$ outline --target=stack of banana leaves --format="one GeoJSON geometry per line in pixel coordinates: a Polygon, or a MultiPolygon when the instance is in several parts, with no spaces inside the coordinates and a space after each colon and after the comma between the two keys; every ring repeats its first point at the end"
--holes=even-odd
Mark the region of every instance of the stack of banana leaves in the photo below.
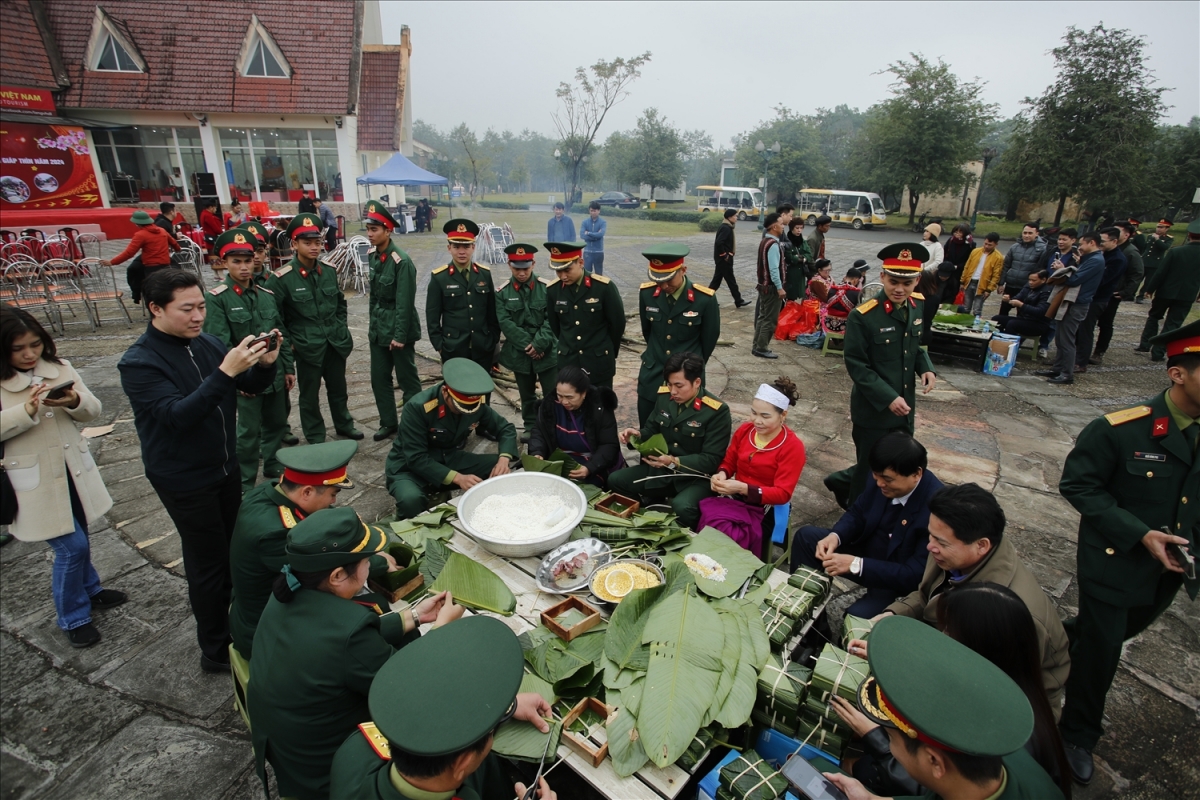
{"type": "Polygon", "coordinates": [[[691,538],[690,532],[678,524],[673,513],[658,511],[645,511],[636,513],[628,520],[589,507],[572,537],[576,539],[592,537],[603,541],[612,548],[614,557],[640,557],[651,552],[665,552],[678,550],[686,546],[691,538]]]}

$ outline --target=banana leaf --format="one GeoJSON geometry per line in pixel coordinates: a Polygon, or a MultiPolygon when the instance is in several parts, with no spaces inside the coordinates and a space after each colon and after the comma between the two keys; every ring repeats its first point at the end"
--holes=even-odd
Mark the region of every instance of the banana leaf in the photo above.
{"type": "Polygon", "coordinates": [[[528,472],[542,472],[552,474],[561,477],[566,474],[563,462],[549,459],[542,459],[528,454],[521,456],[521,463],[524,470],[528,472]]]}
{"type": "Polygon", "coordinates": [[[637,727],[642,745],[652,762],[661,768],[675,762],[684,752],[702,724],[716,688],[722,667],[720,656],[725,634],[719,614],[689,589],[666,596],[651,609],[641,640],[651,647],[646,679],[646,690],[639,713],[637,727]]]}
{"type": "Polygon", "coordinates": [[[775,770],[754,751],[750,751],[741,755],[725,766],[720,768],[719,777],[720,786],[730,796],[739,800],[773,800],[784,795],[789,785],[787,780],[775,770]]]}
{"type": "Polygon", "coordinates": [[[719,582],[696,574],[696,584],[702,592],[712,597],[726,597],[736,593],[750,576],[764,566],[763,562],[743,548],[722,532],[712,527],[706,527],[697,534],[686,547],[679,551],[680,555],[699,554],[705,555],[722,565],[726,571],[725,579],[719,582]]]}
{"type": "Polygon", "coordinates": [[[421,560],[419,569],[424,578],[427,586],[432,585],[443,570],[451,552],[441,540],[433,539],[426,542],[424,556],[421,560]]]}
{"type": "Polygon", "coordinates": [[[591,506],[597,500],[606,495],[606,491],[590,483],[582,483],[579,488],[584,492],[587,503],[591,506]]]}
{"type": "Polygon", "coordinates": [[[411,522],[428,527],[438,527],[444,524],[450,520],[457,517],[457,510],[454,506],[447,504],[443,504],[436,507],[432,510],[416,517],[411,518],[411,522]]]}
{"type": "Polygon", "coordinates": [[[858,617],[848,614],[846,614],[843,620],[843,646],[847,647],[850,641],[855,639],[867,640],[875,623],[871,620],[858,617]]]}
{"type": "Polygon", "coordinates": [[[551,631],[543,626],[530,629],[518,635],[518,640],[521,645],[523,652],[528,660],[530,652],[546,641],[556,638],[556,635],[551,631]]]}
{"type": "Polygon", "coordinates": [[[628,443],[643,456],[651,455],[652,456],[669,454],[669,447],[663,435],[658,433],[643,441],[640,436],[636,435],[631,436],[628,443]]]}
{"type": "Polygon", "coordinates": [[[444,566],[430,588],[431,592],[449,591],[456,602],[469,607],[508,616],[514,613],[516,606],[516,598],[499,576],[483,565],[457,552],[451,552],[444,566]]]}
{"type": "Polygon", "coordinates": [[[666,593],[666,585],[632,590],[616,608],[611,615],[604,643],[604,654],[620,668],[647,669],[650,650],[642,645],[642,636],[648,617],[647,611],[666,593]]]}
{"type": "Polygon", "coordinates": [[[542,733],[529,722],[518,720],[509,720],[500,726],[494,734],[492,749],[495,753],[512,759],[536,763],[541,761],[543,753],[547,752],[547,740],[550,739],[548,762],[552,760],[558,747],[562,729],[561,721],[550,722],[550,732],[542,733]]]}
{"type": "Polygon", "coordinates": [[[743,638],[739,623],[741,616],[740,611],[721,609],[714,600],[712,605],[718,612],[724,628],[724,638],[721,655],[722,668],[714,694],[705,719],[706,726],[716,719],[732,689],[740,660],[743,655],[743,638]]]}
{"type": "Polygon", "coordinates": [[[550,455],[548,460],[552,462],[561,462],[562,466],[561,476],[566,477],[572,471],[582,466],[566,452],[559,448],[550,455]]]}
{"type": "Polygon", "coordinates": [[[747,655],[753,655],[753,647],[748,630],[740,615],[732,614],[726,615],[737,620],[737,625],[742,644],[741,651],[743,655],[738,661],[735,674],[730,691],[714,719],[723,726],[729,728],[739,727],[749,720],[756,697],[756,685],[758,670],[747,655]]]}
{"type": "Polygon", "coordinates": [[[736,601],[747,623],[753,647],[754,654],[752,662],[761,672],[771,655],[770,640],[757,603],[744,599],[736,601]]]}
{"type": "Polygon", "coordinates": [[[557,698],[555,697],[552,685],[542,679],[533,673],[525,672],[522,677],[519,693],[536,693],[542,696],[549,704],[553,705],[557,698]]]}
{"type": "Polygon", "coordinates": [[[692,586],[696,584],[695,576],[683,561],[682,557],[676,553],[668,553],[662,558],[664,576],[666,581],[666,594],[672,594],[678,591],[692,586]]]}
{"type": "Polygon", "coordinates": [[[404,542],[394,542],[387,546],[386,550],[395,560],[400,569],[394,572],[386,572],[379,576],[378,580],[393,592],[413,580],[418,573],[418,567],[414,550],[404,542]]]}
{"type": "Polygon", "coordinates": [[[647,764],[649,759],[642,745],[636,725],[638,719],[626,708],[619,708],[608,720],[606,727],[606,734],[613,766],[619,776],[629,777],[647,764]]]}
{"type": "Polygon", "coordinates": [[[422,525],[418,525],[411,528],[399,531],[395,531],[395,535],[403,542],[418,552],[422,552],[430,539],[436,539],[442,541],[448,541],[455,535],[455,529],[448,523],[435,527],[430,527],[422,525]]]}
{"type": "Polygon", "coordinates": [[[604,528],[634,528],[634,523],[630,520],[620,518],[604,512],[589,508],[585,513],[581,521],[580,525],[587,525],[596,526],[604,528]]]}

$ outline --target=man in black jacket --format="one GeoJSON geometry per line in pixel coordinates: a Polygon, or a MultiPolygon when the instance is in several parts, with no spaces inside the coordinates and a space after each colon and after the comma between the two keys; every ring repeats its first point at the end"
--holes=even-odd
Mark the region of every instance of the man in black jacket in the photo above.
{"type": "Polygon", "coordinates": [[[1028,285],[1015,296],[1004,295],[1002,300],[1018,311],[1016,317],[996,315],[992,317],[1001,333],[1022,336],[1040,336],[1045,334],[1049,326],[1049,321],[1046,316],[1053,288],[1048,282],[1048,275],[1043,270],[1029,274],[1028,285]]]}
{"type": "Polygon", "coordinates": [[[737,210],[729,207],[724,213],[724,219],[717,231],[714,243],[715,274],[708,288],[716,291],[720,286],[723,279],[727,282],[732,296],[735,302],[735,309],[750,305],[749,301],[743,299],[739,290],[733,270],[735,247],[735,230],[737,210]]]}
{"type": "Polygon", "coordinates": [[[140,440],[145,473],[179,532],[192,610],[196,621],[202,668],[205,672],[229,671],[228,610],[231,592],[229,545],[241,500],[241,484],[236,452],[236,393],[256,394],[272,386],[280,348],[286,346],[277,330],[271,347],[248,336],[230,350],[215,336],[202,333],[206,300],[195,274],[175,269],[162,269],[148,276],[142,289],[152,318],[145,333],[125,352],[118,365],[124,391],[130,399],[140,440]]]}

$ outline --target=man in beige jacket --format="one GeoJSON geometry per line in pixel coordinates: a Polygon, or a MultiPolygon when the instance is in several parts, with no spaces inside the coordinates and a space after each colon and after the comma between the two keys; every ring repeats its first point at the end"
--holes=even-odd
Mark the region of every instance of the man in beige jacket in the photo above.
{"type": "Polygon", "coordinates": [[[1003,535],[1005,520],[1003,510],[992,494],[973,483],[944,487],[929,501],[929,561],[917,590],[893,603],[877,619],[893,614],[923,619],[932,626],[937,624],[937,604],[940,596],[968,583],[991,583],[1007,587],[1017,594],[1029,609],[1036,627],[1042,658],[1043,682],[1056,718],[1061,712],[1063,690],[1070,668],[1068,639],[1056,608],[1030,571],[1021,562],[1010,540],[1003,535]]]}

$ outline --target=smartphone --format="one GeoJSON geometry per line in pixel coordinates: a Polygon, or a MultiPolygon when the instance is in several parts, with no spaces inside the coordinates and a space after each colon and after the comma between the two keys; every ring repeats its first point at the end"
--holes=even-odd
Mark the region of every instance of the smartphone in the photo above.
{"type": "Polygon", "coordinates": [[[797,754],[789,758],[782,767],[781,774],[803,797],[809,800],[848,800],[847,796],[835,785],[813,766],[802,757],[797,754]]]}
{"type": "Polygon", "coordinates": [[[71,380],[54,387],[45,395],[45,399],[51,399],[56,400],[61,399],[65,396],[67,391],[73,387],[75,381],[71,380]]]}
{"type": "Polygon", "coordinates": [[[257,337],[248,344],[248,348],[252,349],[260,343],[266,343],[267,347],[265,352],[270,352],[276,349],[278,345],[278,340],[274,333],[270,332],[261,335],[257,337]]]}
{"type": "Polygon", "coordinates": [[[1171,542],[1166,545],[1167,552],[1177,565],[1183,568],[1185,577],[1191,580],[1195,580],[1197,576],[1195,559],[1184,546],[1174,542],[1171,542]]]}

